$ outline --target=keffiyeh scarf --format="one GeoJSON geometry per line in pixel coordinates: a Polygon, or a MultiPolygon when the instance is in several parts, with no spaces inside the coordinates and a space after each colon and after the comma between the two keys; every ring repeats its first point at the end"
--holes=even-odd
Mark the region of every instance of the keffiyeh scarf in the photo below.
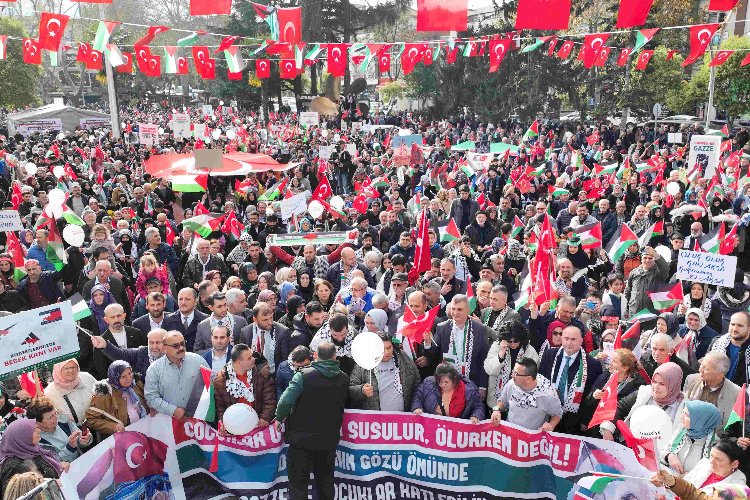
{"type": "Polygon", "coordinates": [[[315,335],[319,337],[320,341],[328,341],[333,343],[336,347],[336,357],[351,357],[351,345],[354,338],[354,329],[350,326],[344,340],[344,344],[342,347],[332,339],[329,325],[326,321],[315,335]]]}
{"type": "MultiPolygon", "coordinates": [[[[466,325],[464,326],[463,353],[463,360],[459,359],[455,336],[451,333],[448,349],[445,359],[453,364],[462,376],[468,377],[470,373],[473,350],[474,338],[473,325],[471,320],[467,319],[466,325]]],[[[451,328],[454,325],[453,320],[451,320],[451,328]]]]}
{"type": "Polygon", "coordinates": [[[238,379],[233,367],[232,361],[229,361],[226,365],[226,388],[228,393],[233,397],[237,399],[243,398],[250,403],[254,403],[254,393],[252,381],[252,370],[247,372],[248,380],[248,384],[246,385],[238,379]]]}
{"type": "MultiPolygon", "coordinates": [[[[564,412],[577,413],[583,398],[583,393],[587,378],[587,368],[588,362],[586,352],[581,348],[579,353],[580,359],[578,370],[573,383],[567,385],[567,390],[563,403],[564,412]]],[[[555,358],[553,365],[553,380],[557,380],[557,374],[562,368],[563,355],[564,351],[561,347],[557,352],[555,358]]],[[[567,373],[561,375],[567,377],[567,373]]]]}
{"type": "Polygon", "coordinates": [[[510,349],[507,350],[504,358],[500,362],[500,373],[498,377],[498,382],[495,388],[495,396],[496,400],[499,399],[502,389],[508,382],[511,376],[512,366],[525,357],[526,347],[521,347],[516,356],[513,364],[511,362],[511,354],[510,349]]]}
{"type": "Polygon", "coordinates": [[[520,408],[525,409],[538,407],[537,397],[550,394],[554,394],[555,390],[550,381],[541,375],[537,375],[537,385],[531,392],[521,391],[521,395],[513,394],[511,398],[514,403],[520,408]]]}

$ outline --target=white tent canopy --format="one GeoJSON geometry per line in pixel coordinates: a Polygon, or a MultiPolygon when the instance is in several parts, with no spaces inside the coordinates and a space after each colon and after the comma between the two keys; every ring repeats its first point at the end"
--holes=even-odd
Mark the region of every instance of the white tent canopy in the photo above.
{"type": "Polygon", "coordinates": [[[97,128],[111,125],[110,114],[75,108],[61,104],[51,104],[45,106],[8,115],[8,130],[11,135],[19,133],[25,136],[37,132],[60,131],[64,132],[73,131],[79,128],[87,128],[92,127],[97,128]]]}

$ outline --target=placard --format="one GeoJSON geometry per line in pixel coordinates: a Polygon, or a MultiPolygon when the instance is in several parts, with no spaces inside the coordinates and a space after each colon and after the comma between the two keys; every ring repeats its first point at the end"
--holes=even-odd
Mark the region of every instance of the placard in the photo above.
{"type": "Polygon", "coordinates": [[[177,138],[188,139],[192,137],[190,117],[188,113],[173,113],[171,123],[171,128],[176,139],[177,138]]]}
{"type": "Polygon", "coordinates": [[[201,107],[203,114],[206,115],[212,116],[213,114],[213,106],[211,105],[205,104],[201,106],[201,107]]]}
{"type": "Polygon", "coordinates": [[[149,148],[153,146],[158,140],[158,125],[154,124],[139,124],[139,143],[149,148]]]}
{"type": "Polygon", "coordinates": [[[718,136],[702,135],[693,135],[690,141],[688,161],[687,166],[690,170],[697,161],[701,166],[702,177],[707,178],[712,178],[714,174],[720,158],[720,151],[722,138],[718,136]]]}
{"type": "Polygon", "coordinates": [[[353,133],[362,131],[363,124],[361,123],[363,122],[354,122],[350,125],[352,125],[352,131],[353,133]]]}
{"type": "Polygon", "coordinates": [[[195,169],[200,170],[221,169],[223,165],[222,157],[224,153],[222,149],[203,149],[195,149],[193,152],[195,159],[195,169]]]}
{"type": "Polygon", "coordinates": [[[20,216],[19,212],[16,210],[2,210],[0,213],[0,231],[19,231],[24,229],[20,216]]]}
{"type": "Polygon", "coordinates": [[[92,129],[100,128],[111,127],[111,122],[110,118],[88,117],[90,118],[83,118],[79,119],[79,124],[81,129],[87,129],[94,128],[92,129]]]}
{"type": "Polygon", "coordinates": [[[320,159],[329,160],[332,154],[333,150],[333,146],[319,146],[319,157],[320,159]]]}
{"type": "Polygon", "coordinates": [[[289,198],[286,198],[281,201],[281,216],[282,220],[288,220],[294,215],[298,215],[304,213],[307,208],[307,201],[305,193],[299,193],[289,198]]]}
{"type": "Polygon", "coordinates": [[[737,265],[737,256],[722,255],[704,252],[698,252],[687,250],[680,250],[679,252],[676,277],[684,281],[696,282],[732,288],[735,283],[735,273],[737,265]]]}
{"type": "Polygon", "coordinates": [[[682,133],[668,133],[668,142],[674,144],[682,144],[683,142],[683,137],[682,133]]]}
{"type": "Polygon", "coordinates": [[[357,151],[356,144],[352,143],[347,143],[346,148],[345,148],[347,152],[349,152],[353,159],[357,157],[357,151]]]}
{"type": "Polygon", "coordinates": [[[299,122],[300,126],[315,126],[319,125],[319,112],[313,112],[309,111],[307,112],[303,112],[299,113],[299,122]]]}
{"type": "Polygon", "coordinates": [[[28,120],[15,122],[15,128],[16,132],[24,136],[31,135],[35,133],[42,133],[52,131],[62,131],[62,119],[40,119],[38,120],[28,120]]]}
{"type": "Polygon", "coordinates": [[[422,134],[409,134],[411,135],[399,136],[394,136],[392,137],[390,146],[395,149],[404,144],[409,147],[413,144],[416,144],[421,147],[423,143],[422,134]]]}
{"type": "Polygon", "coordinates": [[[196,139],[208,140],[208,136],[206,132],[206,124],[200,123],[194,123],[193,126],[193,134],[196,139]]]}

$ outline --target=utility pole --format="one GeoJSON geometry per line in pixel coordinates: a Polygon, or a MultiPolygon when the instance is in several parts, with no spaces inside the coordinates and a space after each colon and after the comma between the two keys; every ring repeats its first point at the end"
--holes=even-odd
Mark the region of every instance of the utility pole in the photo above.
{"type": "MultiPolygon", "coordinates": [[[[714,105],[713,107],[715,84],[717,66],[713,66],[710,68],[709,91],[709,98],[706,113],[706,120],[705,127],[708,131],[712,115],[715,115],[714,105]]],[[[721,30],[718,34],[714,34],[710,42],[710,54],[713,59],[714,51],[719,49],[722,40],[724,36],[727,25],[727,23],[723,23],[721,29],[721,30]]],[[[718,22],[724,22],[724,14],[719,14],[718,22]]]]}
{"type": "MultiPolygon", "coordinates": [[[[105,66],[110,114],[112,130],[112,133],[115,139],[119,140],[121,136],[121,126],[119,116],[113,71],[108,57],[103,57],[105,66]]],[[[98,6],[100,19],[102,22],[105,18],[104,5],[100,3],[98,6]]]]}

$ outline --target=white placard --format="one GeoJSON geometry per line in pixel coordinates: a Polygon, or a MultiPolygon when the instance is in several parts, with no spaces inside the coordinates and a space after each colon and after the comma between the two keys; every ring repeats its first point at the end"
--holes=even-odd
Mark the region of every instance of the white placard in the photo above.
{"type": "Polygon", "coordinates": [[[684,281],[696,282],[727,287],[733,287],[735,283],[735,273],[737,265],[737,256],[732,256],[715,254],[703,252],[696,252],[688,250],[679,250],[677,270],[676,277],[684,281]]]}
{"type": "Polygon", "coordinates": [[[346,151],[350,153],[353,159],[357,157],[357,151],[356,144],[352,143],[348,143],[346,146],[346,151]]]}
{"type": "Polygon", "coordinates": [[[363,122],[353,122],[352,125],[352,132],[358,132],[362,131],[363,124],[361,123],[363,122]]]}
{"type": "Polygon", "coordinates": [[[0,231],[19,231],[24,229],[20,216],[19,212],[16,210],[2,210],[0,213],[0,231]]]}
{"type": "Polygon", "coordinates": [[[299,115],[299,122],[300,126],[319,126],[319,112],[301,112],[299,115]]]}
{"type": "Polygon", "coordinates": [[[176,139],[177,138],[188,139],[192,137],[190,117],[188,113],[173,113],[171,123],[171,128],[176,139]]]}
{"type": "Polygon", "coordinates": [[[79,118],[79,124],[81,129],[100,128],[111,127],[111,122],[110,118],[79,118]]]}
{"type": "Polygon", "coordinates": [[[208,140],[207,129],[206,124],[200,123],[194,123],[193,126],[193,134],[196,139],[208,140]]]}
{"type": "Polygon", "coordinates": [[[319,158],[327,160],[330,159],[331,155],[333,151],[333,146],[320,146],[319,149],[319,158]]]}
{"type": "Polygon", "coordinates": [[[669,143],[678,144],[682,144],[683,142],[683,137],[682,133],[668,133],[668,141],[669,143]]]}
{"type": "Polygon", "coordinates": [[[204,104],[201,108],[204,115],[212,116],[213,114],[213,107],[212,105],[204,104]]]}
{"type": "Polygon", "coordinates": [[[718,136],[702,135],[695,135],[691,137],[689,151],[688,163],[687,166],[689,171],[698,160],[701,164],[703,173],[702,177],[710,179],[714,174],[720,158],[720,151],[722,138],[718,136]]]}
{"type": "Polygon", "coordinates": [[[281,216],[282,220],[288,220],[294,215],[298,215],[304,213],[307,208],[307,201],[305,193],[299,193],[289,198],[283,199],[281,202],[281,216]]]}
{"type": "Polygon", "coordinates": [[[139,124],[139,142],[140,144],[150,148],[158,141],[159,127],[155,124],[139,124]]]}
{"type": "Polygon", "coordinates": [[[341,125],[341,131],[344,132],[348,131],[348,124],[347,122],[342,120],[341,125]]]}
{"type": "Polygon", "coordinates": [[[38,132],[42,133],[50,131],[62,131],[62,119],[40,119],[38,120],[31,120],[19,121],[15,123],[16,132],[24,136],[27,136],[38,132]]]}

